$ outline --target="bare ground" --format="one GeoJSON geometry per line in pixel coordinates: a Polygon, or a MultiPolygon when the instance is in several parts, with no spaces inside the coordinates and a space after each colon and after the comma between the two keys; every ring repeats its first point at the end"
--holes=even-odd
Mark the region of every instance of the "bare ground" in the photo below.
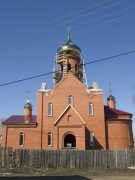
{"type": "Polygon", "coordinates": [[[23,178],[25,180],[42,180],[46,179],[48,180],[55,179],[55,180],[59,179],[82,180],[88,180],[86,179],[95,180],[135,180],[135,169],[126,169],[120,170],[122,169],[112,170],[97,170],[79,169],[56,169],[50,169],[32,168],[17,168],[13,167],[15,168],[1,168],[0,171],[0,180],[3,179],[13,179],[19,180],[23,178]]]}

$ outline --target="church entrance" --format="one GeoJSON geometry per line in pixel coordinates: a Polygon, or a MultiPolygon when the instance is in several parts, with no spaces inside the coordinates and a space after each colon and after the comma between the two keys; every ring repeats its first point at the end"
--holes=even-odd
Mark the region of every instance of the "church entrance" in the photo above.
{"type": "Polygon", "coordinates": [[[64,148],[76,148],[76,139],[74,135],[72,134],[67,134],[64,138],[64,148]]]}

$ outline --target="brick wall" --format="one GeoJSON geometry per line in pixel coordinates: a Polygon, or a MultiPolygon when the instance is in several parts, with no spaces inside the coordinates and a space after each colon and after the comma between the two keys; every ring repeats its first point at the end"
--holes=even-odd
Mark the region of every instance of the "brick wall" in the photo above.
{"type": "Polygon", "coordinates": [[[76,141],[76,146],[78,150],[93,149],[106,149],[106,144],[109,149],[123,149],[132,148],[129,144],[129,132],[132,132],[132,126],[130,121],[123,117],[122,116],[123,120],[115,121],[106,121],[106,127],[105,124],[105,120],[103,98],[103,91],[91,91],[85,88],[85,87],[73,74],[69,73],[61,82],[54,87],[51,91],[45,92],[37,91],[37,127],[33,128],[27,126],[23,128],[19,127],[12,127],[6,129],[6,126],[3,127],[2,136],[2,146],[17,148],[32,149],[42,149],[51,150],[62,149],[64,146],[64,139],[67,134],[74,134],[76,141]],[[25,142],[23,147],[19,147],[19,136],[20,132],[23,132],[25,136],[25,142]],[[53,116],[48,116],[48,103],[53,103],[53,116]],[[94,114],[90,116],[88,112],[88,104],[92,102],[94,109],[94,114]],[[94,146],[90,146],[90,132],[94,132],[94,146]],[[68,96],[73,96],[73,107],[68,105],[68,96]],[[48,144],[48,133],[52,133],[52,144],[50,147],[48,144]]]}
{"type": "Polygon", "coordinates": [[[90,131],[94,132],[96,141],[97,141],[96,146],[97,150],[98,149],[106,148],[105,141],[105,135],[104,112],[103,97],[102,93],[100,94],[96,94],[92,96],[89,94],[87,90],[81,82],[70,73],[69,73],[67,77],[54,88],[52,92],[45,93],[43,97],[43,111],[42,110],[41,112],[42,100],[42,96],[40,91],[37,95],[38,99],[38,119],[39,127],[41,124],[41,117],[42,112],[43,112],[43,123],[44,135],[44,139],[48,138],[47,137],[48,132],[51,132],[53,135],[53,146],[49,147],[48,146],[46,140],[43,146],[45,150],[46,149],[56,149],[59,147],[60,150],[63,146],[62,141],[64,134],[72,129],[73,134],[79,134],[80,136],[81,137],[77,136],[76,137],[78,149],[90,149],[89,143],[89,133],[90,131]],[[54,123],[64,110],[67,108],[68,104],[68,95],[72,95],[74,101],[73,104],[75,111],[71,108],[69,108],[63,115],[61,119],[60,117],[59,123],[55,126],[54,127],[54,123]],[[88,106],[89,102],[93,103],[94,107],[94,114],[93,116],[89,116],[88,111],[88,106]],[[48,116],[47,111],[48,113],[48,103],[52,103],[53,105],[53,116],[48,116]],[[84,126],[81,120],[76,113],[80,113],[79,114],[86,124],[84,129],[84,126]],[[71,117],[71,122],[67,121],[69,114],[71,117]],[[82,126],[81,128],[76,127],[78,124],[82,126]],[[85,132],[87,128],[87,132],[83,133],[85,132]]]}
{"type": "Polygon", "coordinates": [[[128,132],[132,132],[131,121],[125,121],[127,120],[122,121],[118,120],[114,120],[112,121],[108,121],[108,135],[109,149],[132,149],[133,144],[130,144],[130,135],[133,135],[128,132]]]}

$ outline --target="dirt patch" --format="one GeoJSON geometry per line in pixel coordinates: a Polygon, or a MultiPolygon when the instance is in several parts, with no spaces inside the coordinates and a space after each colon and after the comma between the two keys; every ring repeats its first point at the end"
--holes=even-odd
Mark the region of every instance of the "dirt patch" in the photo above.
{"type": "Polygon", "coordinates": [[[126,169],[120,170],[122,169],[112,170],[98,170],[80,169],[52,169],[34,168],[27,168],[25,167],[21,168],[16,167],[12,168],[1,168],[0,171],[0,176],[3,177],[7,177],[16,176],[20,177],[25,176],[46,176],[79,176],[84,177],[88,179],[95,180],[102,180],[106,179],[111,180],[112,178],[112,180],[116,179],[120,180],[121,179],[126,180],[135,179],[135,169],[126,169]]]}

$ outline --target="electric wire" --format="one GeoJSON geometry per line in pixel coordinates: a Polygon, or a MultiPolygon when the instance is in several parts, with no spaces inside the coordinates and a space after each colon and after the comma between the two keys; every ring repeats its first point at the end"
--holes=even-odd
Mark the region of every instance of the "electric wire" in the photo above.
{"type": "MultiPolygon", "coordinates": [[[[49,29],[52,24],[54,29],[55,27],[54,28],[55,23],[57,27],[58,26],[61,25],[62,22],[66,22],[64,21],[71,18],[69,17],[72,17],[72,22],[74,18],[75,20],[73,21],[76,21],[77,18],[83,17],[84,14],[88,11],[90,13],[94,11],[95,9],[97,13],[99,9],[100,10],[103,10],[101,9],[108,7],[109,5],[109,7],[119,4],[121,2],[126,1],[124,0],[117,1],[112,4],[105,4],[112,1],[111,0],[107,0],[99,3],[97,3],[92,6],[84,8],[79,11],[71,13],[63,17],[61,17],[58,19],[51,21],[48,22],[43,25],[42,23],[42,26],[41,26],[38,25],[35,29],[33,28],[30,29],[22,32],[18,35],[13,35],[15,36],[8,38],[10,39],[5,40],[6,46],[8,42],[9,45],[9,41],[15,40],[19,38],[24,36],[25,34],[29,34],[31,36],[33,35],[32,32],[37,33],[38,29],[41,34],[41,27],[42,27],[44,32],[45,32],[48,27],[49,29]],[[78,15],[81,14],[81,16],[78,15]]],[[[1,42],[0,43],[0,47],[3,47],[4,43],[3,41],[1,42]]]]}
{"type": "Polygon", "coordinates": [[[123,13],[128,12],[130,9],[130,13],[129,13],[125,15],[130,15],[131,12],[132,14],[131,10],[134,10],[135,6],[130,6],[132,7],[128,7],[126,8],[121,10],[117,10],[110,13],[107,13],[107,15],[101,16],[95,20],[96,19],[89,20],[88,18],[88,21],[84,21],[81,23],[77,25],[77,29],[82,26],[87,25],[89,25],[89,23],[94,23],[102,20],[106,18],[110,17],[114,15],[117,15],[118,14],[119,18],[122,17],[124,17],[119,15],[121,13],[123,13]]]}
{"type": "MultiPolygon", "coordinates": [[[[76,32],[74,35],[74,37],[77,37],[83,35],[85,32],[85,34],[96,29],[96,30],[99,29],[100,29],[112,24],[121,22],[125,20],[132,19],[135,17],[135,16],[131,16],[129,16],[133,14],[134,15],[134,13],[129,13],[125,15],[120,17],[114,18],[112,20],[104,21],[103,23],[95,24],[94,26],[90,25],[90,29],[89,27],[76,32]]],[[[14,53],[10,55],[8,56],[10,57],[15,57],[19,55],[22,55],[28,52],[30,51],[28,50],[35,48],[35,46],[37,46],[37,44],[33,46],[29,47],[31,48],[26,48],[28,49],[24,51],[24,50],[20,52],[14,53]]],[[[111,13],[109,15],[98,18],[97,21],[109,16],[110,15],[112,15],[118,12],[119,11],[111,13]]],[[[53,41],[55,38],[58,39],[60,35],[55,35],[54,33],[54,36],[53,41]]],[[[124,11],[128,10],[132,8],[135,8],[133,7],[129,7],[125,9],[124,8],[124,11]]],[[[46,43],[52,42],[49,38],[49,41],[46,40],[46,43]]],[[[94,21],[89,21],[88,23],[86,22],[84,22],[84,24],[88,24],[89,22],[93,22],[94,21]]],[[[55,43],[50,43],[50,45],[53,45],[57,43],[55,43]]],[[[41,47],[39,46],[40,44],[39,42],[38,46],[41,47]]],[[[123,10],[121,11],[119,12],[123,12],[123,10]]],[[[2,56],[1,60],[3,58],[2,56]]],[[[83,25],[82,23],[81,26],[83,25]]],[[[51,38],[53,37],[52,35],[51,38]]],[[[79,27],[78,29],[80,29],[79,27]]],[[[6,56],[7,58],[7,55],[6,56]]]]}
{"type": "MultiPolygon", "coordinates": [[[[85,29],[81,31],[76,32],[74,35],[74,37],[77,37],[83,35],[96,29],[97,30],[105,27],[112,24],[121,22],[126,20],[135,18],[135,14],[135,13],[130,13],[132,14],[128,14],[121,17],[112,19],[110,22],[110,20],[108,21],[103,22],[105,23],[101,23],[93,26],[92,25],[90,29],[88,28],[85,29]],[[129,16],[133,14],[134,16],[129,16]]],[[[36,47],[34,46],[38,46],[37,49],[39,46],[39,49],[41,44],[37,44],[39,45],[36,44],[36,45],[29,47],[31,48],[26,48],[28,49],[20,52],[18,52],[8,56],[9,57],[15,58],[14,57],[22,55],[26,53],[30,52],[30,49],[34,49],[36,47]]],[[[48,42],[49,45],[51,45],[52,48],[52,46],[58,43],[54,42],[56,43],[52,43],[52,41],[48,40],[50,41],[47,41],[46,40],[46,44],[48,42]]],[[[57,36],[54,36],[53,40],[57,40],[59,38],[58,34],[57,36]]],[[[45,47],[47,48],[48,47],[50,47],[50,46],[45,47]]],[[[3,58],[4,57],[0,58],[3,59],[3,58]]],[[[7,58],[7,55],[6,56],[7,58]]]]}
{"type": "MultiPolygon", "coordinates": [[[[15,57],[21,55],[22,55],[29,52],[29,50],[35,48],[35,46],[37,46],[37,44],[33,46],[29,47],[31,48],[26,48],[28,49],[24,51],[24,50],[20,52],[14,53],[8,56],[9,57],[15,57]]],[[[99,7],[99,11],[100,10],[103,10],[101,9],[106,7],[104,7],[101,8],[100,5],[102,5],[102,3],[106,3],[111,1],[110,0],[108,1],[103,1],[105,2],[94,4],[91,8],[90,6],[91,10],[96,10],[93,12],[96,12],[98,9],[97,7],[99,7]]],[[[75,33],[75,37],[80,36],[79,34],[81,33],[82,34],[90,32],[92,27],[93,27],[93,26],[90,26],[90,30],[88,29],[87,31],[87,28],[82,30],[79,32],[75,33]]],[[[118,5],[116,4],[115,3],[126,1],[124,0],[116,2],[113,3],[115,4],[107,4],[106,8],[107,7],[109,6],[113,7],[111,6],[118,5]]],[[[54,39],[56,37],[58,40],[58,35],[54,35],[54,39]]],[[[134,7],[129,7],[124,10],[128,10],[128,8],[132,8],[134,7]]],[[[91,30],[97,29],[95,26],[95,24],[94,26],[95,28],[93,29],[91,30]]],[[[109,21],[108,25],[112,24],[110,22],[109,21]]],[[[87,11],[89,12],[87,13],[91,12],[90,13],[94,11],[87,11]]],[[[82,17],[85,12],[80,16],[82,17]]],[[[52,38],[53,36],[51,35],[50,37],[52,38]]],[[[58,24],[62,24],[60,23],[55,23],[58,24]]],[[[98,23],[97,26],[100,26],[98,23]]],[[[0,58],[3,59],[3,58],[6,59],[3,57],[0,58]]],[[[74,18],[73,16],[72,21],[74,18]]],[[[103,24],[104,26],[105,21],[103,24]]],[[[51,42],[53,41],[50,41],[50,38],[49,41],[51,42]]],[[[51,26],[46,26],[49,27],[51,26]]],[[[101,28],[103,27],[98,27],[101,28]]],[[[53,45],[55,44],[54,42],[53,45]]],[[[7,54],[6,57],[7,59],[7,54]]],[[[78,17],[80,17],[79,15],[78,17]]],[[[122,10],[123,12],[123,9],[122,10]]],[[[39,43],[38,44],[39,46],[39,43]]]]}
{"type": "MultiPolygon", "coordinates": [[[[14,35],[8,38],[3,41],[0,41],[0,48],[3,44],[4,46],[4,41],[6,44],[13,40],[19,39],[18,38],[23,36],[28,33],[32,34],[31,33],[33,30],[34,32],[34,27],[30,27],[32,28],[29,28],[23,31],[17,35],[14,35]]],[[[57,10],[52,12],[48,14],[42,15],[44,16],[36,17],[35,20],[38,20],[39,23],[39,19],[40,19],[47,16],[48,17],[54,16],[52,17],[54,17],[56,13],[60,11],[60,10],[64,10],[67,9],[74,4],[75,4],[76,5],[81,2],[82,0],[78,1],[77,0],[76,4],[74,3],[76,2],[71,3],[70,6],[63,7],[58,9],[57,10]]],[[[47,26],[50,27],[50,21],[48,22],[47,20],[46,26],[47,28],[47,26]]],[[[37,27],[35,28],[35,32],[37,28],[41,28],[40,27],[39,25],[41,24],[37,24],[37,27]]],[[[27,28],[27,24],[22,25],[25,27],[26,26],[27,28]]],[[[53,21],[54,23],[54,20],[53,21]]],[[[42,24],[43,26],[43,23],[42,24]]]]}
{"type": "MultiPolygon", "coordinates": [[[[110,60],[114,58],[115,58],[131,54],[135,53],[135,50],[131,51],[126,52],[111,56],[99,59],[92,61],[87,62],[83,64],[85,66],[91,64],[93,64],[99,62],[110,60]]],[[[42,74],[41,74],[34,76],[29,77],[17,80],[5,83],[0,84],[0,87],[9,85],[25,81],[37,78],[44,76],[51,75],[49,74],[53,74],[56,72],[54,71],[50,72],[42,74]]]]}
{"type": "Polygon", "coordinates": [[[96,30],[99,29],[106,27],[106,26],[121,22],[127,20],[135,18],[135,13],[134,12],[120,17],[115,18],[111,20],[106,21],[102,23],[95,25],[91,28],[89,30],[89,27],[82,31],[81,30],[77,32],[77,36],[75,33],[75,37],[80,36],[80,34],[84,34],[85,32],[85,34],[92,31],[96,29],[96,30]]]}

